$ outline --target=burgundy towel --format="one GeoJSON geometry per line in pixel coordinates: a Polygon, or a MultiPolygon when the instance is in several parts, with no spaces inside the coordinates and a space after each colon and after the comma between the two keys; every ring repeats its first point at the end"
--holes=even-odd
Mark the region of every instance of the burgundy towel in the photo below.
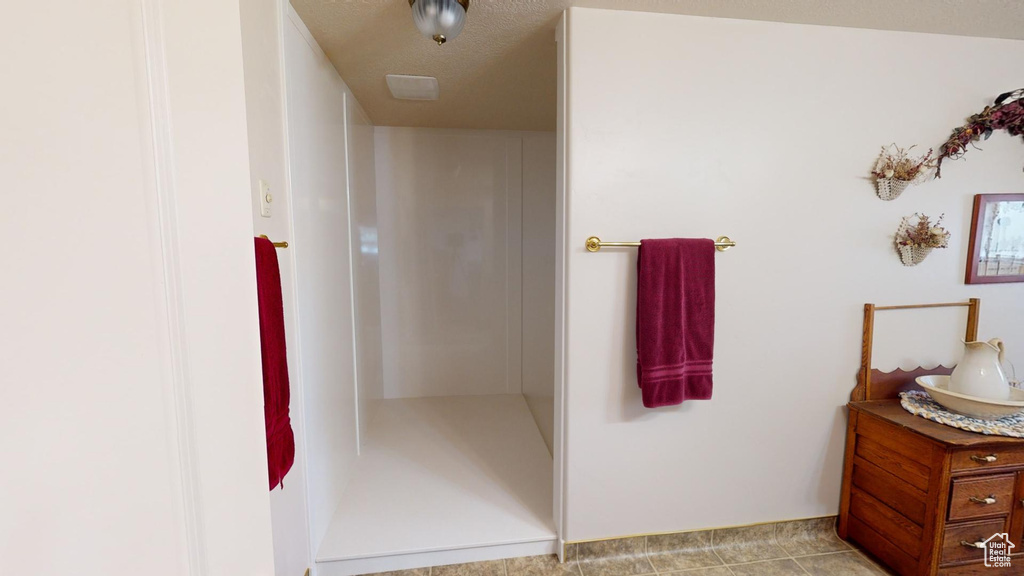
{"type": "Polygon", "coordinates": [[[644,406],[649,408],[679,404],[686,400],[706,400],[712,397],[712,376],[715,294],[714,242],[709,239],[661,239],[641,241],[638,256],[637,312],[636,323],[637,357],[637,375],[644,406]]]}
{"type": "Polygon", "coordinates": [[[275,248],[270,240],[256,237],[255,241],[256,267],[263,374],[264,403],[269,479],[269,484],[271,491],[281,482],[293,464],[295,452],[294,435],[290,424],[289,409],[290,392],[287,365],[284,320],[280,272],[275,248]]]}

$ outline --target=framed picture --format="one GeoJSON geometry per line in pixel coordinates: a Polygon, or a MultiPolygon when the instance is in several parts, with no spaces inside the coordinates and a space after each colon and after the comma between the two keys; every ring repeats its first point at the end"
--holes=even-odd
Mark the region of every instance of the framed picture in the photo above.
{"type": "Polygon", "coordinates": [[[981,194],[975,196],[965,284],[975,284],[1009,282],[1024,282],[1024,194],[981,194]]]}

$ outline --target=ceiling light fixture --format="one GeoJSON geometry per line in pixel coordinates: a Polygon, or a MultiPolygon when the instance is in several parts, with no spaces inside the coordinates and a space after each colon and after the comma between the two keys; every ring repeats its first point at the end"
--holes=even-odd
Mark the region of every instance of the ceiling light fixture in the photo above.
{"type": "Polygon", "coordinates": [[[464,25],[469,5],[469,0],[409,0],[413,13],[413,19],[417,27],[422,34],[434,40],[439,46],[450,40],[454,39],[461,31],[464,25]]]}

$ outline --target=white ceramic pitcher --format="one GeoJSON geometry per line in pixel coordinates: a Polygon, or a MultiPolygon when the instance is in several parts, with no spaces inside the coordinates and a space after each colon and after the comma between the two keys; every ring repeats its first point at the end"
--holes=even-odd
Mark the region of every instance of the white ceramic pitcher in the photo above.
{"type": "Polygon", "coordinates": [[[1007,401],[1010,396],[1010,387],[1001,366],[1004,355],[1004,345],[1000,339],[994,338],[986,342],[964,342],[965,350],[963,358],[953,371],[949,383],[949,391],[981,398],[1007,401]]]}

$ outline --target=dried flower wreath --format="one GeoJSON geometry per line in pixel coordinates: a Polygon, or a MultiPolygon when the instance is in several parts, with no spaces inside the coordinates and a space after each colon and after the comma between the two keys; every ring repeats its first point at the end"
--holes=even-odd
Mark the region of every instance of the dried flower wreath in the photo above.
{"type": "Polygon", "coordinates": [[[988,139],[994,130],[1004,129],[1012,136],[1024,136],[1024,88],[1002,94],[996,98],[993,106],[986,106],[983,111],[970,117],[965,125],[954,129],[948,140],[941,146],[936,173],[936,177],[941,177],[941,169],[942,161],[946,158],[959,159],[966,153],[968,144],[972,144],[980,139],[988,139]]]}

